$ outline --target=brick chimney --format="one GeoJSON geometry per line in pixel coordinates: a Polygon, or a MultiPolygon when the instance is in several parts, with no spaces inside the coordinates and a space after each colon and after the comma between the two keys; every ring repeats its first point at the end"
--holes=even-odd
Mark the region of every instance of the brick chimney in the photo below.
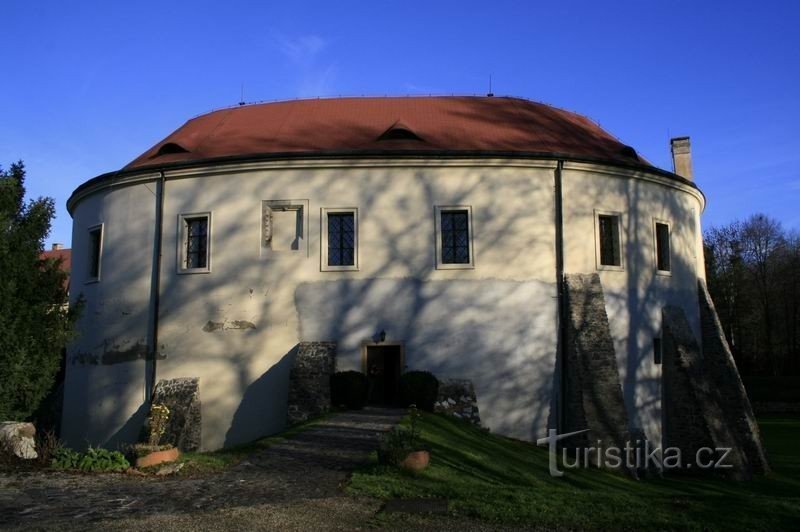
{"type": "Polygon", "coordinates": [[[691,156],[690,137],[677,137],[671,139],[671,148],[673,160],[673,172],[676,174],[689,180],[693,180],[693,172],[691,156]]]}
{"type": "Polygon", "coordinates": [[[51,249],[54,251],[63,249],[63,244],[61,243],[53,243],[51,249]]]}

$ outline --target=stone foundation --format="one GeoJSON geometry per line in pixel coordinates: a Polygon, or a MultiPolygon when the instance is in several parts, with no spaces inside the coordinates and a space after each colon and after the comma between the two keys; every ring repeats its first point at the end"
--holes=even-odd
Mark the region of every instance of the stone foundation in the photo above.
{"type": "Polygon", "coordinates": [[[453,416],[468,421],[473,424],[480,425],[480,418],[477,400],[473,384],[470,380],[458,379],[441,379],[439,383],[439,389],[437,399],[434,405],[434,412],[453,416]]]}
{"type": "Polygon", "coordinates": [[[565,279],[567,308],[566,345],[562,346],[563,368],[565,375],[565,388],[563,402],[565,426],[561,428],[562,433],[590,429],[587,433],[570,438],[563,443],[570,447],[596,446],[599,439],[603,448],[613,446],[623,449],[628,438],[628,422],[619,375],[616,356],[610,331],[602,286],[598,274],[567,274],[565,279]]]}
{"type": "Polygon", "coordinates": [[[700,282],[699,290],[703,347],[702,355],[682,308],[665,306],[662,313],[665,446],[680,448],[685,461],[692,463],[699,447],[731,449],[724,462],[732,467],[725,469],[714,469],[715,473],[738,479],[748,479],[754,474],[767,473],[768,467],[759,432],[751,407],[704,283],[700,282]]]}
{"type": "Polygon", "coordinates": [[[330,410],[331,400],[330,380],[335,370],[335,363],[337,348],[336,342],[301,342],[298,346],[290,373],[287,419],[288,424],[293,425],[326,413],[330,410]]]}
{"type": "Polygon", "coordinates": [[[195,378],[175,378],[177,379],[162,380],[157,383],[155,387],[152,404],[163,404],[169,409],[169,418],[166,430],[161,439],[161,444],[171,444],[183,451],[194,451],[199,450],[201,443],[201,405],[199,397],[199,380],[195,378]]]}
{"type": "Polygon", "coordinates": [[[721,415],[716,404],[710,401],[708,384],[702,373],[700,347],[694,337],[690,326],[682,309],[675,307],[665,307],[662,311],[662,348],[663,414],[664,424],[663,431],[664,447],[680,447],[683,456],[689,461],[696,456],[697,450],[702,447],[714,447],[707,420],[721,415]]]}
{"type": "Polygon", "coordinates": [[[747,475],[767,473],[769,469],[758,425],[749,400],[706,285],[703,280],[698,280],[703,352],[703,370],[710,382],[723,413],[731,445],[737,447],[741,455],[741,460],[747,475]]]}

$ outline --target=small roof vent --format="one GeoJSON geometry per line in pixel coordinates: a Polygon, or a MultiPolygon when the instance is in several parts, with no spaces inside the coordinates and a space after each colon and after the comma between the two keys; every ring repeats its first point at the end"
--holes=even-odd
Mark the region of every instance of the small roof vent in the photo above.
{"type": "Polygon", "coordinates": [[[412,129],[399,121],[390,127],[382,134],[378,138],[379,141],[390,140],[406,140],[425,141],[415,133],[414,133],[412,129]]]}
{"type": "Polygon", "coordinates": [[[620,150],[620,154],[624,156],[625,157],[631,158],[636,160],[640,159],[636,151],[633,147],[629,146],[625,145],[627,146],[623,146],[620,150]]]}
{"type": "Polygon", "coordinates": [[[168,142],[161,146],[156,153],[151,158],[159,157],[164,155],[182,153],[188,153],[189,151],[178,144],[173,142],[168,142]]]}

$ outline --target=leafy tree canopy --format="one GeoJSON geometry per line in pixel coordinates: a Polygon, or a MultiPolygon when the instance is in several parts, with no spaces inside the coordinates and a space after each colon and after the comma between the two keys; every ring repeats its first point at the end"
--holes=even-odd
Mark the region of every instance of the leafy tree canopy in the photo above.
{"type": "Polygon", "coordinates": [[[11,165],[7,171],[0,168],[0,421],[28,419],[51,388],[60,364],[61,351],[71,337],[78,308],[68,310],[64,273],[59,268],[59,261],[40,258],[55,212],[53,198],[38,198],[25,201],[25,168],[21,161],[11,165]]]}

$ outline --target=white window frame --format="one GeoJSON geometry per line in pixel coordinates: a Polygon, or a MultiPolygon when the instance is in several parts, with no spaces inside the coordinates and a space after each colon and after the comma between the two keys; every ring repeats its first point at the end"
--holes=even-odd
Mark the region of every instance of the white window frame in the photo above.
{"type": "Polygon", "coordinates": [[[357,207],[342,207],[328,208],[322,207],[320,213],[321,238],[320,241],[321,251],[320,270],[324,272],[343,271],[359,271],[359,220],[357,207]],[[341,214],[343,213],[352,213],[354,218],[354,265],[328,265],[328,214],[341,214]]]}
{"type": "Polygon", "coordinates": [[[212,214],[209,210],[205,212],[184,213],[178,214],[177,257],[177,274],[211,273],[212,269],[212,226],[212,214]],[[188,268],[185,266],[188,234],[187,229],[187,219],[200,218],[207,217],[207,234],[206,255],[207,253],[206,267],[202,268],[188,268]]]}
{"type": "Polygon", "coordinates": [[[475,269],[475,254],[472,205],[438,205],[434,207],[435,225],[435,233],[436,237],[435,242],[436,269],[441,270],[454,270],[475,269]],[[466,211],[468,218],[469,244],[469,263],[444,263],[442,257],[441,213],[452,211],[466,211]]]}
{"type": "Polygon", "coordinates": [[[260,248],[263,256],[287,255],[301,253],[305,252],[305,256],[309,256],[308,225],[309,227],[309,200],[262,200],[261,204],[260,221],[261,225],[260,248]],[[302,225],[301,246],[296,250],[275,250],[265,241],[265,229],[264,214],[267,207],[275,211],[301,211],[302,225]]]}
{"type": "Polygon", "coordinates": [[[625,271],[625,248],[623,214],[620,212],[594,209],[594,238],[595,244],[596,266],[597,270],[604,271],[625,271]],[[599,227],[599,216],[613,216],[617,217],[619,241],[620,265],[605,265],[601,263],[601,247],[599,227]]]}
{"type": "MultiPolygon", "coordinates": [[[[87,228],[87,240],[90,246],[91,244],[91,233],[98,229],[100,234],[99,245],[97,260],[97,277],[91,276],[91,272],[92,266],[91,262],[87,263],[86,279],[85,284],[95,283],[100,282],[102,273],[102,259],[104,243],[104,223],[99,223],[87,228]]],[[[92,250],[90,248],[88,255],[90,261],[91,259],[92,250]]]]}
{"type": "Polygon", "coordinates": [[[653,241],[654,263],[655,271],[657,275],[668,276],[672,275],[673,260],[672,253],[672,232],[671,223],[663,219],[653,218],[653,241]],[[658,252],[658,248],[657,225],[659,224],[666,225],[668,234],[668,245],[670,270],[663,270],[659,269],[658,252]]]}

